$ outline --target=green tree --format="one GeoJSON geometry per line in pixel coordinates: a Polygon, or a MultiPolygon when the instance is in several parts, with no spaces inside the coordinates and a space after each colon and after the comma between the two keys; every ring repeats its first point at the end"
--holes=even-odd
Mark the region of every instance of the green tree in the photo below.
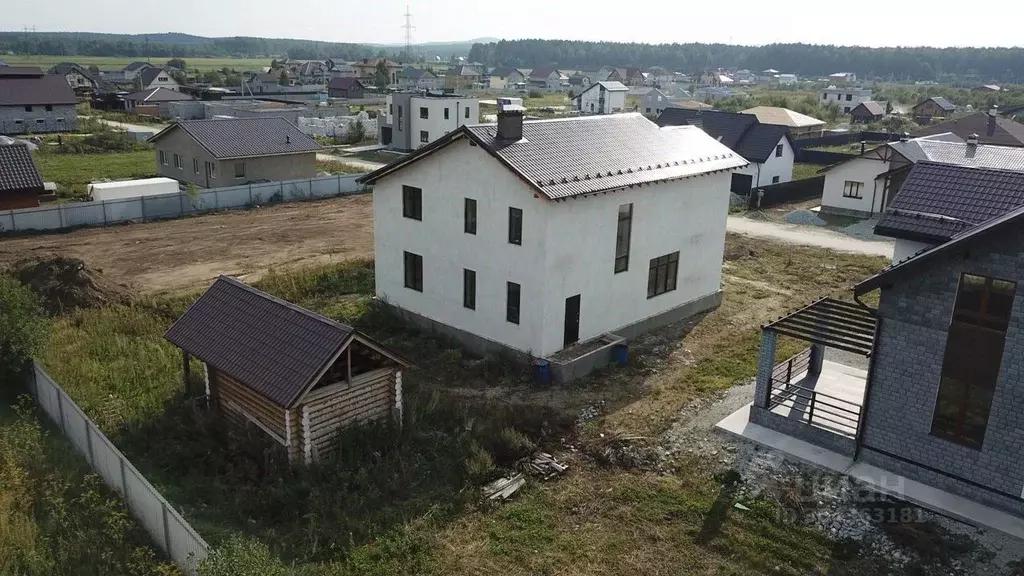
{"type": "Polygon", "coordinates": [[[94,78],[98,78],[100,73],[99,67],[95,65],[91,65],[87,68],[90,73],[94,78]]]}
{"type": "Polygon", "coordinates": [[[289,81],[288,74],[286,70],[282,69],[279,75],[279,85],[284,86],[289,86],[289,81]]]}
{"type": "Polygon", "coordinates": [[[377,62],[374,78],[377,88],[383,90],[389,85],[389,70],[385,60],[382,59],[377,62]]]}
{"type": "Polygon", "coordinates": [[[12,382],[23,374],[31,365],[32,360],[45,341],[48,334],[48,327],[38,295],[10,275],[0,273],[0,383],[12,382]]]}
{"type": "Polygon", "coordinates": [[[181,58],[172,58],[166,62],[166,66],[176,68],[180,70],[186,70],[186,61],[181,58]]]}

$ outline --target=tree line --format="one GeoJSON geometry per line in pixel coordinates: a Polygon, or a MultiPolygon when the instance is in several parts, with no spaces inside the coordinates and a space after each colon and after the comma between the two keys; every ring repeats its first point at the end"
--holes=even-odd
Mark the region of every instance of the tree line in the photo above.
{"type": "Polygon", "coordinates": [[[596,68],[604,65],[645,67],[660,66],[691,73],[714,67],[732,67],[756,71],[772,69],[813,78],[839,72],[854,72],[861,78],[886,80],[983,81],[1015,82],[1024,81],[1024,48],[962,48],[888,47],[878,48],[800,44],[776,44],[757,46],[687,43],[657,44],[527,39],[474,44],[469,55],[470,60],[492,66],[511,66],[522,67],[553,66],[570,69],[596,68]]]}

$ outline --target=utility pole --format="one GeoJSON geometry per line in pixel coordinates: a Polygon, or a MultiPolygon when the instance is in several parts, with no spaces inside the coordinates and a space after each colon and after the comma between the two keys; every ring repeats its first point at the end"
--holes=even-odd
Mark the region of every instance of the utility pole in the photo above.
{"type": "Polygon", "coordinates": [[[415,27],[412,23],[412,17],[408,4],[407,9],[404,15],[405,19],[405,24],[401,27],[405,29],[406,54],[406,58],[411,61],[414,60],[412,52],[412,32],[415,27]]]}

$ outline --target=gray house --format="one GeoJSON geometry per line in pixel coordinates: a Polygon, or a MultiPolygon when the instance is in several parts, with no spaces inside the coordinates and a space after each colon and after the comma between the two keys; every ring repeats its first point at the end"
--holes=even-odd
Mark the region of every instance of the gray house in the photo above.
{"type": "Polygon", "coordinates": [[[160,175],[204,187],[222,187],[261,181],[278,181],[316,177],[316,154],[321,148],[313,139],[303,133],[294,125],[281,117],[201,120],[190,120],[172,124],[149,139],[157,150],[157,167],[160,175]]]}
{"type": "Polygon", "coordinates": [[[63,75],[44,74],[40,68],[7,66],[0,68],[0,134],[45,133],[77,130],[77,98],[63,75]]]}
{"type": "MultiPolygon", "coordinates": [[[[955,226],[959,229],[943,242],[916,253],[855,286],[852,303],[824,299],[764,326],[754,402],[749,421],[830,449],[859,461],[1017,515],[1024,515],[1024,460],[1020,459],[1024,432],[1024,298],[1017,298],[1024,274],[1024,204],[1005,203],[1006,212],[988,219],[984,209],[975,213],[979,218],[956,221],[939,216],[915,213],[913,222],[923,233],[955,226]],[[774,351],[778,335],[809,341],[811,348],[777,364],[774,351]],[[866,371],[823,360],[826,347],[867,356],[866,371]],[[862,297],[879,290],[878,310],[862,304],[862,297]]],[[[961,203],[964,215],[1006,196],[1005,189],[1024,190],[1024,172],[925,163],[914,166],[908,184],[923,171],[934,189],[954,188],[963,192],[943,199],[961,203]]]]}

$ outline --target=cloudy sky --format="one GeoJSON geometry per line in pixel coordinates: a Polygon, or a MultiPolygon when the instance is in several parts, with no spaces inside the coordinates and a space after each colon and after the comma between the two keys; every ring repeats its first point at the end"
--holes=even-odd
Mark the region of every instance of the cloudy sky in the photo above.
{"type": "Polygon", "coordinates": [[[473,1],[457,0],[375,0],[370,2],[349,0],[232,0],[175,0],[163,9],[127,9],[120,3],[50,0],[43,2],[1,0],[3,16],[0,27],[11,31],[33,26],[40,31],[84,31],[117,33],[182,32],[206,36],[235,36],[285,37],[364,43],[403,43],[403,15],[407,2],[414,16],[414,42],[459,41],[482,37],[571,39],[649,42],[716,42],[746,44],[793,42],[878,46],[1014,46],[1023,43],[1019,25],[1024,10],[1017,0],[986,0],[977,11],[944,14],[914,2],[874,3],[870,11],[857,13],[857,5],[807,0],[735,0],[724,2],[649,0],[642,2],[552,2],[548,0],[473,1]]]}

